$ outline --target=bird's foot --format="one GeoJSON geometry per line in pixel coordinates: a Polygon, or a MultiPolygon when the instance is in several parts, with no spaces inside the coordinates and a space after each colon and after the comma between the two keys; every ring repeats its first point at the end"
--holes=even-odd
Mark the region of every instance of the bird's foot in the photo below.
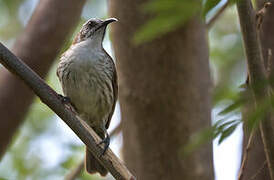
{"type": "Polygon", "coordinates": [[[58,94],[58,96],[64,105],[65,105],[74,113],[76,113],[75,107],[73,105],[69,97],[61,95],[62,94],[58,94]]]}
{"type": "Polygon", "coordinates": [[[109,146],[110,142],[110,138],[107,132],[106,135],[106,136],[98,145],[104,144],[104,148],[101,154],[100,153],[100,157],[104,155],[109,146]]]}
{"type": "Polygon", "coordinates": [[[63,104],[71,104],[71,101],[69,97],[61,95],[62,94],[58,94],[59,99],[61,100],[63,104]]]}

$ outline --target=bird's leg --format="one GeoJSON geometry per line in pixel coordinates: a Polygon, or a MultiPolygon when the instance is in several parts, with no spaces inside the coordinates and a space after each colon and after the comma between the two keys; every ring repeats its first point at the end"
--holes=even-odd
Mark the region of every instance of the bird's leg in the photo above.
{"type": "Polygon", "coordinates": [[[99,156],[103,156],[108,148],[110,143],[110,137],[105,127],[103,129],[105,137],[99,144],[99,145],[104,144],[104,148],[101,155],[99,156]]]}

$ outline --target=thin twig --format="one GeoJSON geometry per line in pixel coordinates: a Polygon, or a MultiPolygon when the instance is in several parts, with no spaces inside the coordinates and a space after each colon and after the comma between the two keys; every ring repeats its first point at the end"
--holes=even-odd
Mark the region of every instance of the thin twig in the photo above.
{"type": "Polygon", "coordinates": [[[94,155],[99,162],[112,174],[114,178],[118,179],[127,180],[136,179],[129,171],[119,158],[115,156],[113,152],[109,148],[106,152],[104,156],[99,156],[103,150],[102,146],[97,146],[101,140],[99,136],[82,120],[75,116],[75,114],[69,110],[69,108],[65,107],[62,101],[57,93],[51,88],[33,71],[23,62],[19,59],[11,52],[0,42],[0,62],[10,71],[23,80],[26,85],[32,89],[35,94],[63,120],[85,144],[90,152],[94,155]]]}
{"type": "Polygon", "coordinates": [[[243,157],[242,163],[240,168],[238,176],[238,180],[242,180],[244,174],[243,173],[247,163],[248,159],[248,154],[251,147],[252,139],[253,141],[254,132],[255,130],[253,129],[249,137],[247,145],[244,152],[243,157]]]}
{"type": "Polygon", "coordinates": [[[206,24],[207,29],[210,29],[212,26],[216,21],[223,13],[228,6],[229,2],[229,0],[227,0],[225,3],[215,14],[206,24]]]}
{"type": "Polygon", "coordinates": [[[251,180],[255,179],[261,172],[267,164],[267,163],[266,159],[262,165],[258,170],[250,179],[251,180]]]}
{"type": "MultiPolygon", "coordinates": [[[[84,165],[85,159],[81,159],[83,160],[74,168],[66,175],[65,180],[74,180],[80,175],[84,168],[84,165]]],[[[121,132],[121,123],[118,123],[120,124],[116,127],[115,128],[112,132],[111,130],[110,136],[111,138],[115,136],[119,133],[121,132]]]]}
{"type": "Polygon", "coordinates": [[[82,161],[75,167],[77,168],[73,168],[70,172],[64,179],[67,180],[74,180],[80,175],[83,170],[85,165],[84,166],[85,162],[83,158],[82,161]]]}

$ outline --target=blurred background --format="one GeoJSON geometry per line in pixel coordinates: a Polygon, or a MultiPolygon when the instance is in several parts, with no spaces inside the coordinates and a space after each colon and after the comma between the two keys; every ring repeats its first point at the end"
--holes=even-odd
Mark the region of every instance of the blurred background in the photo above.
{"type": "MultiPolygon", "coordinates": [[[[0,179],[19,180],[34,180],[38,179],[45,180],[56,180],[61,179],[83,160],[85,149],[83,144],[64,122],[57,117],[49,108],[36,98],[28,112],[24,122],[13,138],[12,143],[3,157],[0,163],[0,179]]],[[[233,98],[239,93],[239,87],[246,81],[246,68],[239,25],[235,5],[228,7],[222,15],[208,31],[208,37],[210,53],[210,72],[213,84],[213,95],[212,124],[217,121],[223,118],[232,120],[241,118],[241,113],[237,111],[224,115],[217,115],[222,109],[233,102],[233,98]]],[[[39,1],[35,0],[0,0],[0,41],[9,48],[14,47],[15,40],[20,34],[29,21],[31,16],[39,1]]],[[[242,125],[240,124],[231,135],[219,145],[218,138],[214,140],[213,146],[214,156],[215,179],[220,180],[231,180],[236,179],[241,158],[242,142],[242,125]]],[[[82,24],[91,17],[104,18],[108,18],[108,2],[105,0],[88,0],[85,4],[79,21],[73,35],[80,30],[82,24]]],[[[66,39],[66,41],[50,70],[47,76],[46,80],[49,85],[59,93],[62,93],[61,88],[56,75],[56,68],[60,54],[64,52],[69,46],[73,38],[66,39]]],[[[121,149],[123,145],[122,133],[121,132],[112,138],[110,146],[115,153],[122,158],[121,153],[121,149]]],[[[119,104],[117,105],[109,131],[110,132],[118,126],[121,117],[119,104]]],[[[104,47],[108,53],[114,56],[109,35],[107,31],[107,36],[104,42],[104,47]]],[[[220,3],[207,14],[206,20],[210,19],[226,1],[225,0],[220,3]]],[[[90,176],[84,171],[77,179],[100,179],[99,175],[90,176]]],[[[109,174],[106,179],[113,179],[109,174]]]]}

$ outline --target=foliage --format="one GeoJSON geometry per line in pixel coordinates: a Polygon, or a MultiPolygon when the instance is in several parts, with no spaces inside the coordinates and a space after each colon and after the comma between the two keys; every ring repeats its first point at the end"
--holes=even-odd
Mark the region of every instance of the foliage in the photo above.
{"type": "Polygon", "coordinates": [[[220,0],[206,0],[203,10],[203,16],[205,17],[209,11],[210,11],[222,1],[220,0]]]}
{"type": "Polygon", "coordinates": [[[18,18],[17,18],[19,11],[20,4],[23,3],[19,0],[15,0],[13,1],[7,0],[0,0],[0,10],[1,14],[0,19],[0,27],[3,26],[6,28],[0,28],[0,34],[2,35],[1,38],[5,38],[5,40],[15,36],[15,35],[19,33],[22,28],[22,26],[18,18]]]}
{"type": "MultiPolygon", "coordinates": [[[[201,15],[205,18],[208,14],[208,13],[214,9],[216,9],[222,0],[205,0],[203,4],[201,0],[151,0],[143,5],[141,9],[146,15],[147,13],[148,20],[136,33],[134,39],[134,43],[138,44],[150,41],[176,29],[181,26],[188,22],[192,17],[201,15]]],[[[235,0],[228,0],[231,5],[237,1],[235,0]]]]}
{"type": "Polygon", "coordinates": [[[199,147],[204,144],[207,143],[216,138],[219,136],[218,144],[220,144],[222,142],[233,133],[236,128],[241,122],[241,120],[240,119],[228,120],[227,122],[225,118],[219,120],[211,127],[203,130],[199,132],[190,139],[189,143],[185,146],[183,146],[183,148],[181,151],[182,155],[184,155],[185,156],[194,151],[199,147]]]}
{"type": "MultiPolygon", "coordinates": [[[[210,45],[210,56],[211,70],[214,82],[213,97],[214,110],[220,112],[216,115],[213,115],[213,119],[219,119],[214,122],[212,126],[201,131],[189,139],[189,143],[183,146],[181,153],[183,155],[190,153],[204,144],[216,139],[219,144],[225,141],[225,139],[229,137],[242,122],[244,120],[249,130],[257,128],[259,123],[271,109],[273,105],[272,99],[265,99],[258,103],[257,108],[247,114],[245,118],[242,121],[242,112],[246,106],[254,106],[253,95],[250,91],[249,87],[245,85],[246,75],[245,69],[244,57],[240,33],[237,27],[237,17],[234,10],[230,8],[224,14],[216,23],[210,31],[209,33],[210,45]]],[[[257,89],[267,84],[265,83],[255,85],[257,89]]]]}
{"type": "MultiPolygon", "coordinates": [[[[213,123],[212,127],[207,128],[199,132],[190,139],[188,144],[184,145],[181,153],[184,155],[190,153],[204,144],[216,139],[219,144],[225,141],[225,139],[229,137],[242,122],[244,120],[247,127],[250,131],[254,128],[257,128],[260,121],[270,112],[273,107],[273,99],[262,99],[251,112],[247,112],[246,117],[242,120],[242,113],[247,106],[254,106],[253,95],[250,90],[250,89],[245,83],[247,75],[245,71],[245,67],[243,50],[240,33],[237,27],[237,16],[235,16],[235,10],[229,8],[224,14],[216,23],[210,31],[209,33],[210,45],[210,56],[211,70],[214,82],[213,97],[214,110],[219,110],[218,114],[213,116],[213,119],[220,119],[213,123]]],[[[256,84],[254,88],[261,88],[266,85],[267,81],[260,84],[256,84]]]]}
{"type": "Polygon", "coordinates": [[[153,39],[173,30],[186,22],[193,16],[198,13],[199,9],[201,9],[201,2],[198,0],[152,0],[145,4],[142,9],[144,13],[146,13],[153,17],[143,26],[140,29],[136,34],[134,38],[134,42],[138,44],[142,42],[145,42],[153,39]]]}
{"type": "MultiPolygon", "coordinates": [[[[203,15],[204,17],[211,11],[215,8],[222,2],[225,2],[222,0],[205,0],[205,2],[203,8],[203,15]]],[[[225,0],[231,5],[235,4],[237,0],[225,0]]]]}

